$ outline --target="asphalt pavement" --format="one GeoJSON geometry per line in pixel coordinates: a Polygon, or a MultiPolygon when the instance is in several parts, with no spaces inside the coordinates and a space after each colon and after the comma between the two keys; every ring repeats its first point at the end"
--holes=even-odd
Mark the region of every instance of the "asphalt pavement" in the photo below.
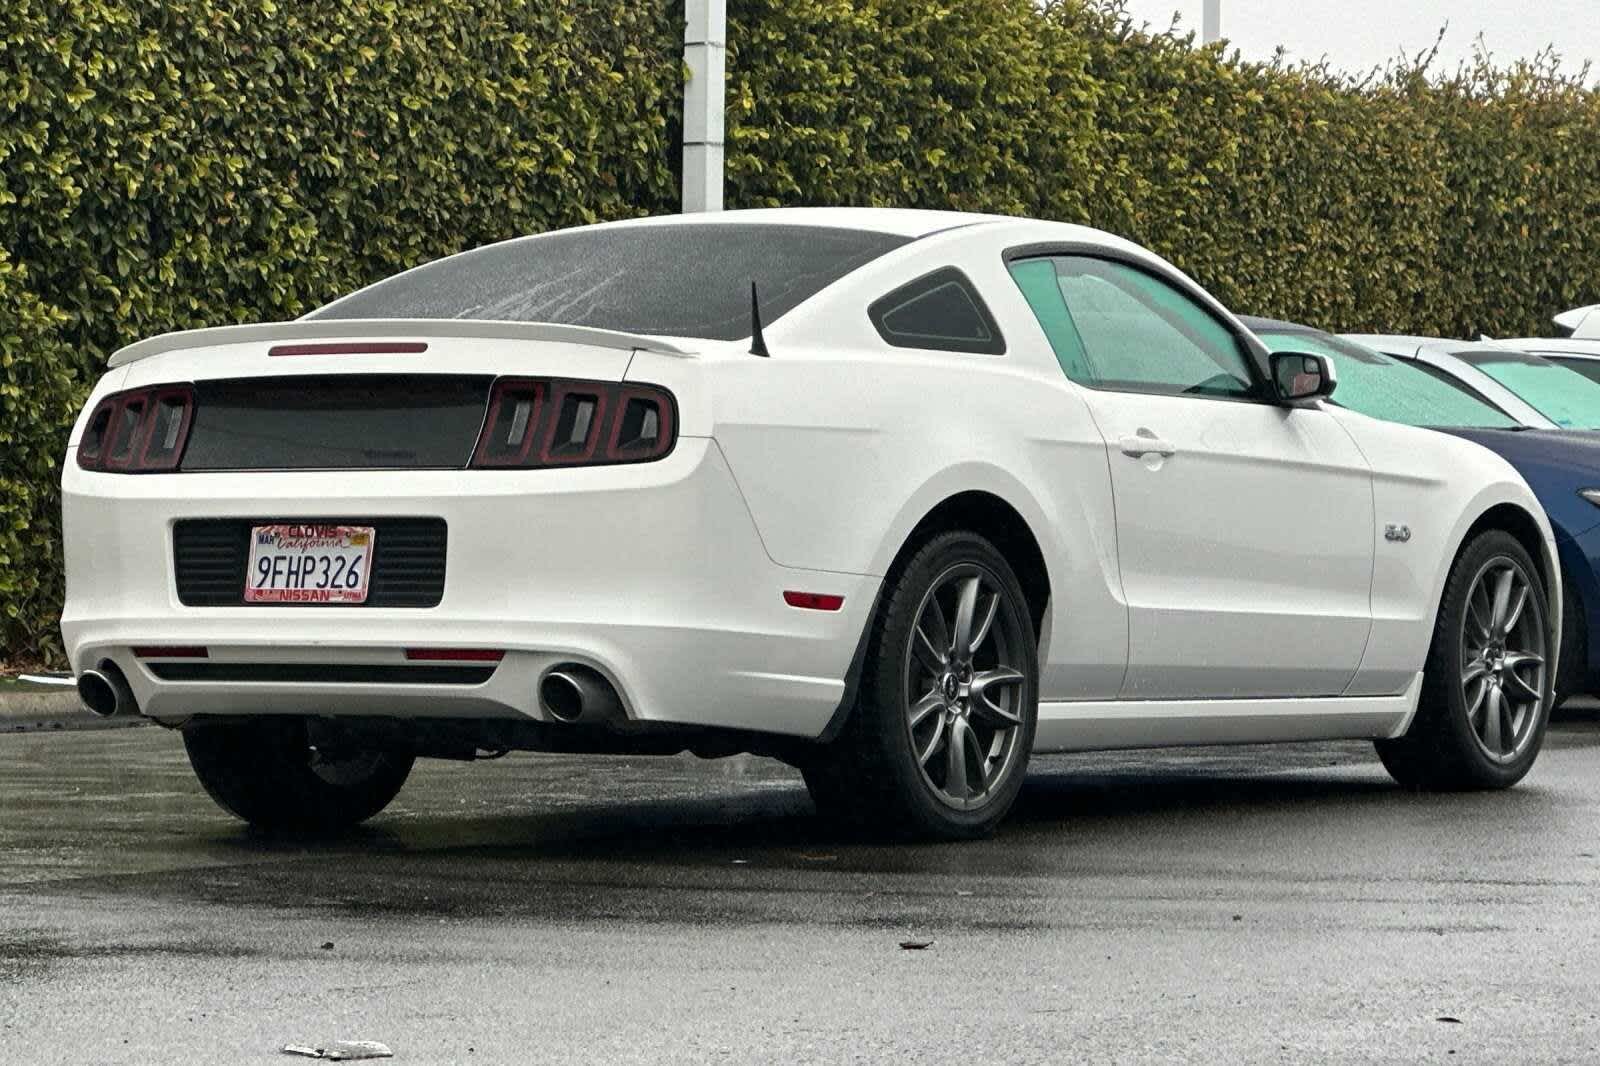
{"type": "Polygon", "coordinates": [[[795,773],[767,760],[612,759],[517,755],[475,765],[422,763],[394,807],[353,836],[312,843],[254,837],[213,807],[190,775],[178,737],[157,728],[0,736],[0,1063],[291,1063],[282,1046],[368,1038],[391,1046],[397,1063],[1575,1062],[1600,1061],[1600,840],[1600,718],[1591,710],[1558,724],[1530,779],[1508,794],[1417,796],[1392,787],[1366,745],[1344,744],[1039,758],[1013,817],[994,840],[966,845],[888,846],[851,841],[816,819],[795,773]]]}

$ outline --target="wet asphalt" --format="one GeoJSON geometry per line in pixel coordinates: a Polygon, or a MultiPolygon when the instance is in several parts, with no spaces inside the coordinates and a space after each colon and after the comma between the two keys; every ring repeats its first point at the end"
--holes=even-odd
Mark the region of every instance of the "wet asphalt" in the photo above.
{"type": "Polygon", "coordinates": [[[814,818],[797,774],[771,761],[514,756],[474,765],[422,762],[395,806],[354,836],[312,843],[254,837],[213,807],[191,777],[177,737],[156,728],[0,736],[0,1063],[290,1063],[281,1046],[369,1038],[392,1046],[397,1063],[1595,1062],[1600,1057],[1600,711],[1559,722],[1532,776],[1509,794],[1414,796],[1392,786],[1366,745],[1344,744],[1039,758],[1012,819],[990,842],[894,847],[849,840],[814,818]]]}

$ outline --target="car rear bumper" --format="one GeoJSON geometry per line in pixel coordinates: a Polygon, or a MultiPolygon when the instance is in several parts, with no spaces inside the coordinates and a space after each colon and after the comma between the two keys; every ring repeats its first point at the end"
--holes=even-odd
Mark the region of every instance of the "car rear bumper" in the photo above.
{"type": "Polygon", "coordinates": [[[63,483],[67,592],[62,631],[73,667],[80,672],[108,659],[122,668],[142,712],[165,720],[199,714],[269,713],[550,719],[538,700],[539,680],[556,664],[575,662],[598,670],[615,684],[630,719],[814,737],[823,730],[844,696],[844,679],[873,605],[878,577],[780,567],[769,559],[718,447],[707,438],[683,438],[670,456],[655,463],[581,470],[288,472],[132,476],[83,472],[69,459],[63,483]],[[444,595],[436,607],[188,607],[178,599],[172,547],[174,523],[190,518],[339,518],[434,517],[448,523],[444,595]],[[492,672],[437,682],[442,664],[407,661],[405,648],[500,650],[500,663],[459,664],[492,672]],[[784,603],[785,589],[844,596],[839,611],[801,610],[784,603]],[[172,660],[134,648],[204,647],[204,660],[172,660]],[[206,664],[173,676],[172,663],[206,664]]]}

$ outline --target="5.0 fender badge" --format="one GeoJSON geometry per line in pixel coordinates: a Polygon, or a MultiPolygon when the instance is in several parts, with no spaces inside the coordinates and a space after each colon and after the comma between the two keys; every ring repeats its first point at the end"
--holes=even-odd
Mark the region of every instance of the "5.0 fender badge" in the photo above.
{"type": "Polygon", "coordinates": [[[1411,528],[1406,524],[1390,523],[1385,526],[1384,533],[1385,539],[1392,542],[1405,543],[1411,539],[1411,528]]]}

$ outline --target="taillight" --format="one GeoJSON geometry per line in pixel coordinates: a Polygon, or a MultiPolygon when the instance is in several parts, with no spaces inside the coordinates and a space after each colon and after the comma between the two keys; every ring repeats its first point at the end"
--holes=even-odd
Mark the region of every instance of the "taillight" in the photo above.
{"type": "Polygon", "coordinates": [[[670,453],[676,436],[675,400],[669,392],[656,386],[555,379],[504,378],[497,380],[491,392],[487,416],[471,462],[474,467],[527,468],[648,462],[670,453]]]}
{"type": "Polygon", "coordinates": [[[150,473],[172,471],[178,467],[193,418],[194,392],[188,385],[166,385],[117,393],[103,399],[96,407],[87,424],[77,452],[78,465],[85,469],[125,473],[150,473]]]}

